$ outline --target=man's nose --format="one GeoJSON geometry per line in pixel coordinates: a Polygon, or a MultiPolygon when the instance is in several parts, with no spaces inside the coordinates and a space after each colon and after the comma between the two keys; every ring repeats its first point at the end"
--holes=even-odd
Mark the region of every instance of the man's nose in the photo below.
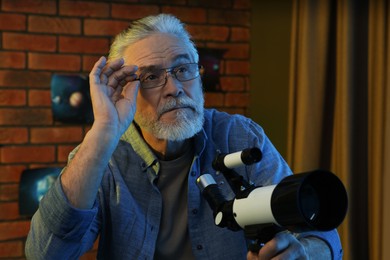
{"type": "Polygon", "coordinates": [[[183,87],[182,83],[178,80],[176,78],[174,74],[170,71],[166,71],[165,80],[166,82],[164,87],[164,91],[166,94],[167,95],[176,96],[180,95],[183,91],[183,87]]]}

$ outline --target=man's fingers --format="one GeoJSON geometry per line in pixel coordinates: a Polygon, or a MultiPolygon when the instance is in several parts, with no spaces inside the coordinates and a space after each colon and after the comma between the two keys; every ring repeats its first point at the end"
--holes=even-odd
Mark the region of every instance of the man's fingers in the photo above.
{"type": "Polygon", "coordinates": [[[136,70],[136,66],[125,66],[116,71],[109,77],[108,78],[107,86],[111,87],[115,89],[120,85],[121,87],[126,86],[127,82],[135,80],[137,77],[136,73],[135,75],[136,70]]]}
{"type": "Polygon", "coordinates": [[[106,65],[103,69],[101,74],[103,75],[103,74],[107,76],[107,78],[110,77],[112,73],[118,70],[123,66],[124,62],[125,61],[121,58],[116,60],[108,62],[106,65]]]}
{"type": "Polygon", "coordinates": [[[119,86],[123,87],[122,88],[127,84],[130,82],[135,81],[137,79],[137,75],[136,74],[132,74],[132,75],[126,77],[121,81],[119,82],[119,86]]]}
{"type": "Polygon", "coordinates": [[[137,102],[136,101],[138,91],[139,87],[139,81],[134,82],[134,81],[132,82],[128,82],[126,86],[123,89],[122,94],[123,98],[133,103],[137,102]]]}
{"type": "MultiPolygon", "coordinates": [[[[137,86],[138,89],[139,82],[132,84],[137,78],[136,72],[138,68],[134,65],[128,66],[123,66],[123,59],[119,59],[108,63],[105,57],[101,57],[94,65],[94,66],[90,73],[91,93],[98,93],[103,92],[114,104],[123,99],[127,99],[126,96],[125,86],[130,85],[137,86]]],[[[135,99],[131,94],[129,99],[131,103],[135,103],[135,99]]]]}
{"type": "Polygon", "coordinates": [[[111,88],[107,89],[109,96],[120,96],[117,94],[121,94],[122,88],[129,82],[134,81],[138,76],[134,73],[138,70],[137,66],[123,66],[124,60],[120,59],[107,63],[106,57],[102,56],[95,64],[89,75],[92,85],[105,85],[111,88]]]}
{"type": "Polygon", "coordinates": [[[270,259],[278,255],[283,259],[291,259],[291,256],[293,256],[293,259],[299,259],[303,251],[297,250],[296,247],[300,245],[299,241],[291,234],[286,232],[278,232],[274,238],[265,244],[259,252],[259,259],[270,259]],[[282,257],[290,256],[290,258],[284,258],[282,257]]]}
{"type": "Polygon", "coordinates": [[[100,78],[103,69],[106,64],[106,59],[103,55],[94,65],[89,75],[90,79],[90,81],[96,84],[100,84],[101,82],[101,76],[100,78]]]}
{"type": "Polygon", "coordinates": [[[127,84],[124,88],[121,96],[122,96],[116,103],[115,105],[117,109],[119,117],[120,122],[125,125],[129,125],[133,119],[136,109],[136,99],[139,87],[139,81],[132,81],[127,84]]]}

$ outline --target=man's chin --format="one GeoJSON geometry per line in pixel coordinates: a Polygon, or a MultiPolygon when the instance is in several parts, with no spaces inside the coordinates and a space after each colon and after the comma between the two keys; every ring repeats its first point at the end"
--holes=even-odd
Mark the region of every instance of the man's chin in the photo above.
{"type": "Polygon", "coordinates": [[[168,123],[160,121],[161,124],[159,129],[160,131],[155,132],[156,136],[160,137],[160,138],[172,141],[183,141],[183,140],[191,138],[201,130],[203,123],[198,122],[198,123],[193,122],[195,121],[181,120],[177,120],[173,123],[168,123]]]}
{"type": "Polygon", "coordinates": [[[171,110],[168,111],[161,114],[159,118],[159,121],[166,123],[174,123],[178,120],[180,120],[184,118],[191,118],[196,115],[194,109],[188,107],[184,108],[179,108],[171,110]]]}
{"type": "Polygon", "coordinates": [[[193,109],[189,108],[182,108],[180,109],[176,109],[162,114],[159,119],[155,121],[145,115],[136,115],[135,120],[139,126],[150,133],[157,138],[172,141],[181,141],[186,139],[191,138],[201,130],[203,126],[203,111],[197,112],[193,109]]]}

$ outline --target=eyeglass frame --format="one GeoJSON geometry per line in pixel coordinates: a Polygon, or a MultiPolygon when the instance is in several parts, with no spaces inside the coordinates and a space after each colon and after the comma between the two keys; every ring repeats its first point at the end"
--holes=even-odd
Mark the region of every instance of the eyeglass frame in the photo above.
{"type": "Polygon", "coordinates": [[[146,88],[141,85],[143,85],[142,82],[141,77],[142,79],[142,74],[138,75],[138,76],[135,80],[141,81],[140,82],[140,87],[144,89],[152,89],[165,86],[168,80],[168,72],[174,78],[180,82],[186,82],[197,78],[201,76],[203,76],[204,71],[204,67],[201,64],[197,63],[185,63],[179,65],[168,68],[164,68],[153,70],[156,71],[164,71],[165,73],[164,81],[163,83],[152,87],[148,87],[146,88]],[[175,69],[179,69],[182,65],[183,67],[185,65],[197,65],[197,70],[198,74],[194,77],[189,79],[184,80],[180,80],[177,76],[176,73],[178,73],[178,70],[175,71],[175,69]]]}

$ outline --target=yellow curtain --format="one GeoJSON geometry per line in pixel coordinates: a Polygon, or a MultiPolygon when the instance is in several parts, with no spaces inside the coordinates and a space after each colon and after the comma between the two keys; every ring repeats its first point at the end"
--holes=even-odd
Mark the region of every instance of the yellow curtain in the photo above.
{"type": "Polygon", "coordinates": [[[302,172],[318,168],[328,169],[338,175],[347,188],[349,199],[349,207],[347,217],[339,229],[344,249],[344,259],[390,259],[390,248],[384,244],[390,239],[390,225],[385,220],[389,219],[390,213],[389,205],[390,199],[390,176],[390,108],[390,91],[388,74],[390,76],[390,28],[389,3],[385,0],[294,0],[293,5],[291,52],[288,149],[287,160],[295,172],[302,172]]]}
{"type": "Polygon", "coordinates": [[[369,158],[368,156],[370,178],[369,179],[369,226],[370,234],[369,238],[370,252],[371,259],[390,259],[390,250],[388,243],[390,236],[390,226],[388,222],[390,215],[389,205],[390,199],[390,193],[389,189],[390,181],[390,104],[390,62],[390,20],[390,11],[388,1],[370,1],[369,14],[369,64],[368,68],[369,82],[368,102],[369,116],[369,158]]]}

